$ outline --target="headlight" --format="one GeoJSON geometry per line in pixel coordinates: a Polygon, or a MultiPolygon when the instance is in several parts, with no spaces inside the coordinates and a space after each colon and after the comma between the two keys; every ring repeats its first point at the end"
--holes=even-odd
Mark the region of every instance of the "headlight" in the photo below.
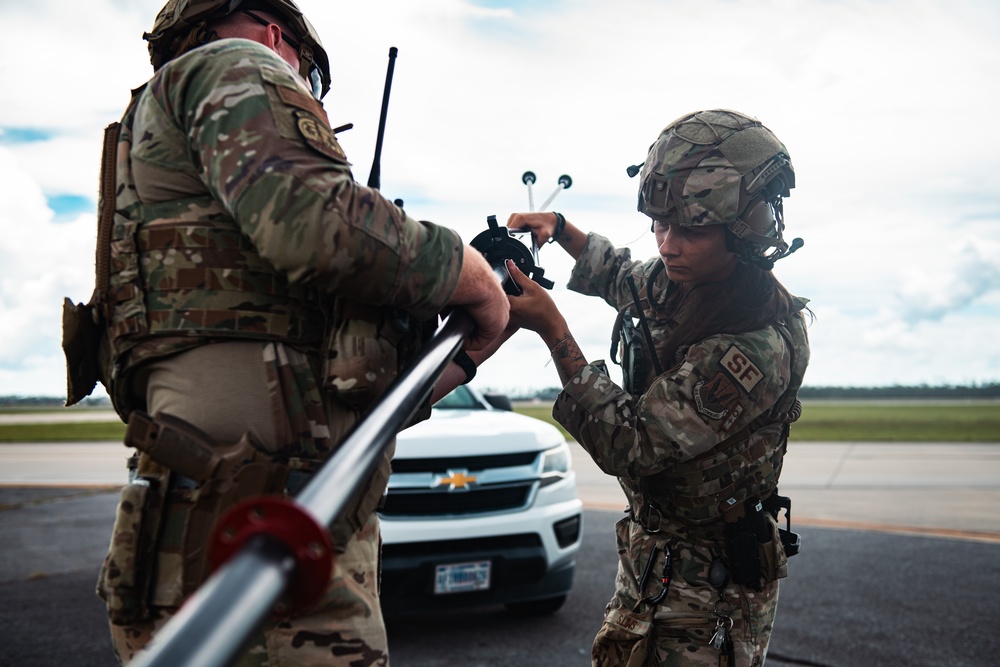
{"type": "Polygon", "coordinates": [[[543,477],[550,476],[564,476],[571,470],[571,457],[569,447],[565,442],[558,446],[548,450],[543,453],[542,462],[542,469],[541,473],[543,477]]]}

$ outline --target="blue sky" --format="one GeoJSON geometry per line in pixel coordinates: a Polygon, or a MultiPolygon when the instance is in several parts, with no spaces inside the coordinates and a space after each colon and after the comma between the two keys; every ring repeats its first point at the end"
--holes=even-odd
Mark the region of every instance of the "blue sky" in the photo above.
{"type": "MultiPolygon", "coordinates": [[[[789,235],[805,238],[805,248],[777,265],[776,275],[795,293],[808,298],[817,318],[810,330],[813,352],[807,385],[878,385],[1000,382],[1000,86],[1000,5],[966,0],[769,0],[505,2],[501,0],[384,0],[375,4],[300,0],[331,55],[334,85],[325,102],[333,124],[355,123],[342,141],[361,183],[370,170],[389,46],[399,47],[382,164],[382,192],[406,200],[409,214],[453,227],[468,241],[485,227],[486,217],[528,208],[523,171],[536,172],[535,201],[540,204],[565,172],[575,181],[552,205],[583,229],[598,231],[642,258],[655,252],[647,223],[635,210],[636,181],[625,176],[666,123],[692,110],[724,106],[757,116],[788,145],[797,174],[797,187],[785,204],[789,235]]],[[[61,395],[65,389],[59,327],[62,297],[85,302],[93,288],[94,212],[102,128],[120,116],[130,92],[152,73],[141,34],[150,27],[162,0],[91,0],[86,3],[40,0],[30,3],[0,2],[0,22],[6,29],[0,48],[0,394],[61,395]],[[45,26],[45,49],[38,49],[39,26],[45,26]]],[[[557,284],[555,294],[589,359],[607,358],[613,311],[564,289],[571,262],[549,246],[539,260],[557,284]]],[[[558,379],[535,335],[522,332],[479,372],[477,385],[505,390],[553,386],[558,379]]]]}

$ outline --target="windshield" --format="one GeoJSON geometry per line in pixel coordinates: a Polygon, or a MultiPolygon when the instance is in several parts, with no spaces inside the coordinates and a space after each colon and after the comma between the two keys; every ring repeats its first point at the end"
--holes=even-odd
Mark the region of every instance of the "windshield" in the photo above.
{"type": "Polygon", "coordinates": [[[482,403],[478,401],[469,389],[465,385],[460,385],[447,395],[434,404],[433,408],[442,409],[485,409],[482,403]]]}

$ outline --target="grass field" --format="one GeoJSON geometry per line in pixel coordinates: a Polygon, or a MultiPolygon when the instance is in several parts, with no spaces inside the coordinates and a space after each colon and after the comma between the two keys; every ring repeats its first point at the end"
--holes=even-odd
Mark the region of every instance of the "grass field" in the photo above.
{"type": "MultiPolygon", "coordinates": [[[[805,403],[802,418],[791,427],[791,440],[803,442],[816,441],[939,442],[1000,442],[1000,402],[897,401],[888,402],[815,401],[805,403]]],[[[518,412],[551,422],[551,407],[547,406],[517,407],[518,412]]]]}
{"type": "MultiPolygon", "coordinates": [[[[980,401],[913,401],[812,401],[805,404],[802,418],[792,426],[791,436],[792,441],[955,442],[1000,442],[1000,402],[980,401]]],[[[0,424],[0,442],[29,442],[87,440],[121,440],[125,426],[119,422],[82,422],[78,423],[56,423],[0,424]]],[[[550,405],[521,405],[514,408],[517,412],[552,423],[550,405]]]]}

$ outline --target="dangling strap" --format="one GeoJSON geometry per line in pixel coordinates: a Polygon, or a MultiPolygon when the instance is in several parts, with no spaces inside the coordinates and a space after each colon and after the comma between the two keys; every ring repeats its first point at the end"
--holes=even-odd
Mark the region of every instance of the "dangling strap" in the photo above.
{"type": "Polygon", "coordinates": [[[145,84],[132,91],[132,96],[121,121],[112,123],[105,128],[101,162],[98,219],[98,230],[95,257],[95,289],[89,305],[99,307],[99,313],[106,318],[110,315],[104,311],[108,306],[107,294],[110,284],[110,269],[111,241],[115,211],[117,207],[117,175],[118,145],[125,118],[131,117],[141,94],[145,88],[145,84]]]}
{"type": "Polygon", "coordinates": [[[110,259],[111,249],[110,245],[114,213],[116,206],[117,147],[122,124],[114,121],[105,128],[100,177],[100,204],[98,214],[98,228],[95,264],[95,289],[91,299],[91,306],[105,303],[110,280],[110,259]]]}

